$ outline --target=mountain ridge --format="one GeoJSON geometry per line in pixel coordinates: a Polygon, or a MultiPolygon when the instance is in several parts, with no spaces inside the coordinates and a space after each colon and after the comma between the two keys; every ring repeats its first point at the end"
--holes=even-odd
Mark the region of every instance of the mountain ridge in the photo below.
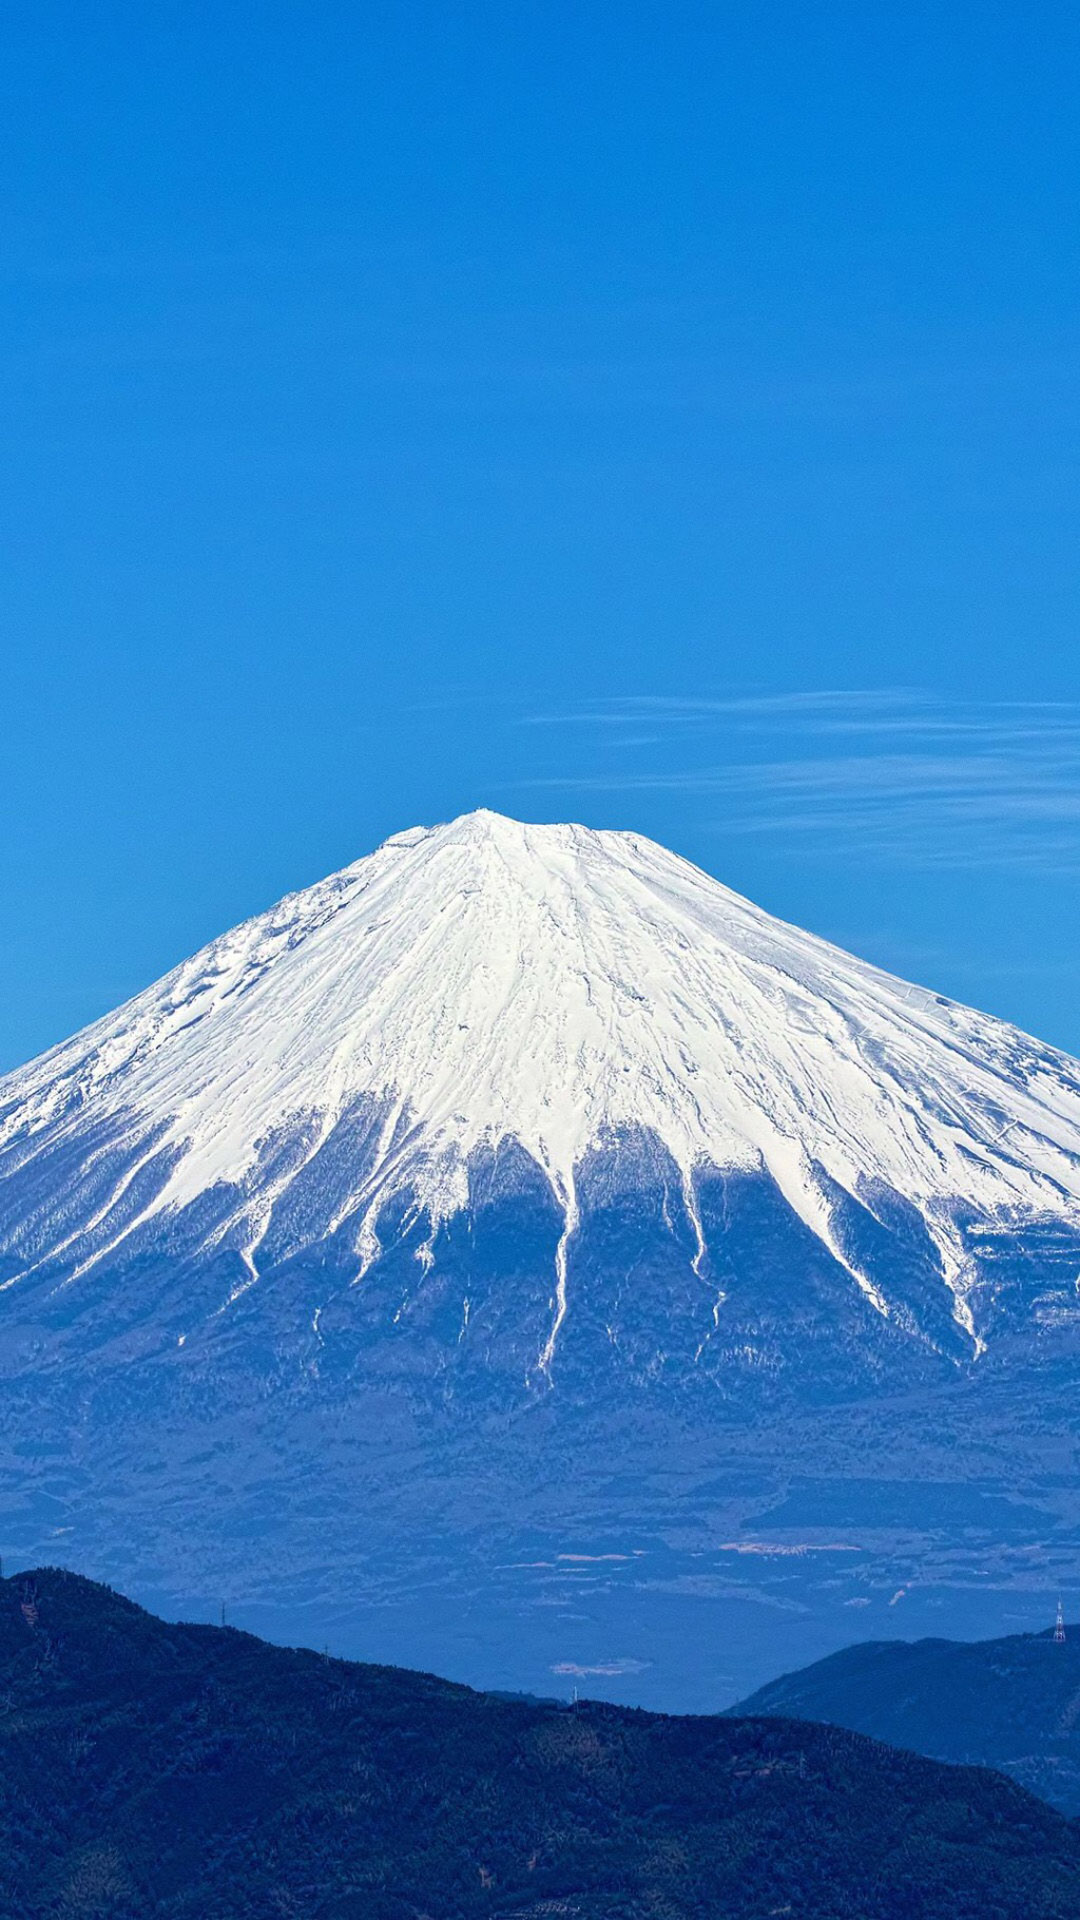
{"type": "Polygon", "coordinates": [[[114,1592],[60,1569],[41,1568],[0,1580],[0,1693],[5,1701],[3,1777],[0,1781],[0,1895],[9,1920],[82,1912],[122,1920],[415,1920],[420,1913],[446,1920],[646,1920],[795,1913],[812,1920],[1069,1920],[1080,1902],[1080,1834],[1058,1815],[995,1773],[942,1766],[835,1729],[765,1720],[672,1719],[600,1704],[511,1701],[412,1673],[267,1645],[232,1628],[164,1622],[114,1592]]]}
{"type": "Polygon", "coordinates": [[[936,1636],[914,1641],[864,1641],[765,1685],[729,1711],[774,1714],[843,1726],[949,1763],[989,1765],[1003,1771],[1071,1817],[1080,1814],[1080,1627],[1071,1627],[1063,1644],[1055,1643],[1052,1630],[965,1643],[936,1636]]]}

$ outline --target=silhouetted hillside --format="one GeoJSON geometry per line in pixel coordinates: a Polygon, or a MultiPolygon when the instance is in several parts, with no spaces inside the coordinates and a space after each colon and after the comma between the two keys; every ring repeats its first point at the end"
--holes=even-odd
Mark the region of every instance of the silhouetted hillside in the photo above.
{"type": "Polygon", "coordinates": [[[1080,1834],[1049,1809],[994,1773],[945,1768],[834,1729],[766,1720],[672,1719],[591,1703],[572,1708],[497,1699],[420,1674],[345,1663],[267,1645],[230,1629],[165,1624],[109,1591],[65,1572],[46,1570],[0,1583],[0,1909],[7,1920],[100,1916],[122,1920],[588,1920],[738,1920],[775,1914],[817,1920],[1073,1920],[1080,1909],[1080,1834]]]}
{"type": "Polygon", "coordinates": [[[1054,1643],[1051,1632],[970,1643],[931,1639],[914,1642],[872,1642],[852,1647],[763,1687],[733,1710],[737,1714],[773,1714],[834,1724],[941,1760],[999,1768],[1068,1814],[1080,1814],[1080,1630],[1072,1629],[1064,1645],[1054,1643]]]}

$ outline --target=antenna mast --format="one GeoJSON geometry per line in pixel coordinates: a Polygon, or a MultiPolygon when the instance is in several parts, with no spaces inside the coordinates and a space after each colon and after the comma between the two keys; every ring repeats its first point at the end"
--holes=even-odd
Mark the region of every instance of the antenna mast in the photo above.
{"type": "Polygon", "coordinates": [[[1062,1603],[1059,1598],[1053,1638],[1055,1644],[1064,1644],[1066,1639],[1065,1623],[1062,1603]]]}

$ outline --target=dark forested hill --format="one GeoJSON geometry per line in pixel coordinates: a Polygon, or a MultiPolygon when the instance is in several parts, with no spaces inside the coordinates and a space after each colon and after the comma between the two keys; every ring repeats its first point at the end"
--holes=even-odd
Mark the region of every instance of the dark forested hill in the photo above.
{"type": "Polygon", "coordinates": [[[1051,1632],[969,1643],[930,1638],[916,1642],[871,1642],[851,1647],[765,1686],[733,1710],[737,1714],[792,1716],[837,1725],[941,1760],[1000,1768],[1069,1814],[1080,1814],[1080,1630],[1072,1629],[1064,1644],[1055,1644],[1051,1632]]]}
{"type": "Polygon", "coordinates": [[[99,1916],[119,1920],[537,1920],[709,1920],[788,1915],[800,1920],[1073,1920],[1080,1909],[1080,1836],[1061,1817],[994,1773],[943,1767],[836,1729],[761,1719],[671,1719],[589,1702],[573,1708],[480,1695],[425,1675],[341,1662],[271,1646],[229,1629],[165,1624],[108,1590],[61,1571],[45,1570],[0,1582],[0,1909],[7,1920],[99,1916]]]}

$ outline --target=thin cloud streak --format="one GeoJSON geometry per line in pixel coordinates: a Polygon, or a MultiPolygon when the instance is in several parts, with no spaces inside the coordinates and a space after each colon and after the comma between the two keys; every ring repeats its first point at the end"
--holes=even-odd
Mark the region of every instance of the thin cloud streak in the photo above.
{"type": "MultiPolygon", "coordinates": [[[[1069,873],[1080,870],[1080,704],[1030,702],[946,703],[908,689],[867,692],[835,690],[713,699],[639,695],[604,704],[592,718],[608,748],[620,746],[636,757],[645,744],[653,748],[653,765],[610,766],[604,771],[545,775],[522,784],[594,792],[667,792],[725,800],[724,819],[714,824],[726,833],[819,842],[906,864],[1026,868],[1069,873]],[[711,747],[708,763],[687,766],[684,754],[691,741],[711,747]],[[838,735],[851,736],[854,751],[838,754],[828,750],[838,735]],[[640,736],[646,715],[653,732],[647,743],[640,736]]],[[[566,726],[588,725],[589,713],[563,716],[566,726]]]]}
{"type": "Polygon", "coordinates": [[[578,725],[619,726],[648,720],[681,724],[693,721],[743,717],[771,719],[790,715],[794,717],[824,715],[834,711],[850,714],[909,706],[921,698],[917,692],[905,689],[885,690],[840,689],[708,698],[655,695],[622,696],[571,712],[524,715],[522,724],[544,726],[578,725]]]}
{"type": "Polygon", "coordinates": [[[607,728],[634,725],[668,726],[672,731],[694,725],[731,721],[771,727],[787,721],[811,733],[836,730],[872,733],[885,731],[916,736],[999,737],[1004,740],[1042,740],[1056,736],[1080,740],[1080,702],[1044,702],[942,703],[916,690],[899,688],[880,690],[838,690],[717,698],[701,698],[652,695],[626,696],[567,711],[523,715],[522,724],[540,726],[594,726],[607,728]]]}

